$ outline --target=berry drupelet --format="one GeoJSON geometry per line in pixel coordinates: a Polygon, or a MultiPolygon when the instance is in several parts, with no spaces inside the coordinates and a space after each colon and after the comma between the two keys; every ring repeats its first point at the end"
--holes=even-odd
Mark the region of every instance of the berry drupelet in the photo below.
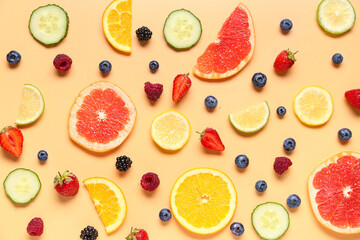
{"type": "Polygon", "coordinates": [[[152,33],[149,28],[148,28],[144,26],[140,28],[139,27],[136,31],[136,34],[138,38],[139,41],[146,41],[150,39],[152,35],[152,33]]]}
{"type": "Polygon", "coordinates": [[[68,56],[65,54],[59,54],[54,58],[53,63],[56,69],[62,71],[68,71],[71,67],[72,63],[72,59],[68,56]]]}
{"type": "Polygon", "coordinates": [[[280,175],[284,173],[292,164],[292,162],[289,158],[285,157],[276,157],[274,163],[273,167],[274,167],[275,172],[280,175]]]}
{"type": "Polygon", "coordinates": [[[92,226],[88,226],[82,230],[81,233],[80,238],[84,240],[93,240],[97,239],[98,235],[98,231],[93,227],[92,226]]]}
{"type": "Polygon", "coordinates": [[[120,156],[116,158],[116,167],[119,171],[124,172],[126,171],[131,167],[132,161],[130,158],[125,155],[121,156],[120,156]]]}

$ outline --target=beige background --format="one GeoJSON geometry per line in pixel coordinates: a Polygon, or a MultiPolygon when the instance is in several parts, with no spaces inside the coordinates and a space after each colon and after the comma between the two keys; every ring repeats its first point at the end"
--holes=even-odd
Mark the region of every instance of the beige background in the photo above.
{"type": "MultiPolygon", "coordinates": [[[[129,57],[117,52],[106,42],[101,25],[102,13],[110,1],[63,0],[53,2],[62,6],[69,14],[70,26],[67,38],[55,47],[44,47],[32,38],[27,27],[29,16],[34,9],[49,2],[43,0],[33,1],[21,1],[1,0],[0,5],[0,27],[2,31],[0,39],[0,98],[1,126],[13,125],[19,110],[23,84],[30,83],[40,88],[46,101],[46,108],[42,117],[33,125],[21,128],[25,139],[23,153],[19,160],[0,150],[0,180],[3,181],[8,173],[15,168],[22,167],[29,168],[37,172],[43,184],[41,191],[35,200],[26,206],[16,206],[0,191],[1,226],[0,239],[31,239],[26,232],[27,223],[34,217],[42,217],[45,223],[44,235],[37,239],[79,239],[80,231],[88,225],[92,225],[99,230],[99,239],[124,239],[132,226],[146,228],[151,239],[170,239],[174,240],[195,239],[234,239],[228,227],[213,236],[203,237],[194,235],[183,229],[174,219],[164,224],[158,219],[158,212],[164,207],[169,207],[169,194],[175,179],[188,169],[203,166],[217,168],[228,174],[235,184],[238,194],[238,205],[233,220],[242,222],[246,228],[242,239],[258,239],[250,220],[251,212],[257,204],[268,201],[275,201],[286,205],[286,198],[294,192],[302,198],[302,205],[296,211],[290,211],[291,226],[282,239],[360,239],[360,235],[348,237],[332,233],[318,224],[311,211],[307,194],[307,177],[318,164],[332,155],[344,150],[360,151],[360,114],[348,105],[343,95],[347,89],[359,88],[358,78],[360,26],[358,20],[352,31],[340,37],[329,37],[318,27],[316,20],[316,9],[319,1],[271,0],[243,0],[253,14],[256,34],[256,48],[253,58],[246,68],[229,80],[218,82],[205,82],[190,74],[193,84],[187,95],[176,105],[171,100],[172,82],[175,75],[191,71],[196,59],[216,36],[222,24],[238,4],[237,0],[216,1],[212,0],[183,1],[145,0],[133,1],[133,52],[129,57]],[[123,88],[133,100],[138,110],[138,117],[132,134],[119,148],[106,154],[93,154],[78,146],[69,139],[67,131],[67,121],[69,109],[80,90],[97,80],[109,80],[123,88]],[[72,170],[81,181],[91,176],[102,176],[113,180],[122,188],[128,203],[128,214],[120,230],[107,236],[83,183],[77,196],[67,199],[60,197],[53,188],[52,180],[57,171],[72,170]],[[334,99],[335,109],[332,117],[327,124],[319,128],[310,128],[303,125],[296,119],[292,107],[293,98],[301,88],[312,84],[320,85],[330,91],[334,99]],[[152,141],[149,131],[151,121],[158,113],[174,108],[187,116],[191,123],[192,129],[190,140],[182,150],[173,154],[163,153],[152,141]],[[197,45],[188,51],[177,52],[167,45],[161,33],[164,21],[170,11],[183,7],[193,12],[202,22],[203,34],[197,45]],[[260,132],[251,136],[244,136],[236,132],[229,123],[227,115],[267,99],[272,111],[268,125],[260,132]],[[202,131],[206,126],[217,129],[226,147],[225,152],[218,154],[206,151],[201,145],[196,131],[202,131]],[[282,148],[282,141],[289,136],[297,141],[297,148],[289,155],[294,165],[279,178],[272,169],[274,157],[286,155],[282,148]],[[277,53],[286,48],[299,51],[295,65],[285,76],[279,76],[273,70],[272,65],[277,53]],[[158,172],[161,181],[160,188],[149,194],[145,193],[139,185],[141,176],[148,171],[158,172]],[[158,102],[152,106],[147,99],[143,87],[145,81],[158,82],[164,84],[164,91],[158,102]],[[58,75],[51,62],[58,53],[68,54],[73,60],[72,69],[64,76],[58,75]],[[123,175],[115,169],[115,157],[126,154],[133,160],[133,167],[123,175]],[[141,46],[137,40],[134,31],[145,24],[153,31],[153,36],[147,45],[141,46]],[[256,91],[251,84],[252,74],[261,71],[267,75],[269,81],[262,91],[256,91]],[[15,68],[10,68],[6,60],[6,54],[13,49],[22,53],[21,63],[15,68]],[[235,156],[242,153],[248,155],[251,165],[244,171],[238,171],[234,163],[235,156]],[[343,127],[351,128],[354,137],[346,144],[340,144],[336,132],[343,127]],[[207,94],[218,97],[219,103],[214,112],[207,112],[203,102],[207,94]],[[98,63],[106,58],[114,65],[111,73],[105,77],[100,74],[98,63]],[[279,23],[284,17],[293,20],[294,27],[286,36],[280,32],[279,23]],[[262,196],[256,193],[254,183],[261,178],[268,182],[268,188],[262,196]],[[331,56],[340,51],[344,57],[344,61],[338,68],[332,65],[331,56]],[[40,149],[48,150],[49,158],[45,164],[40,164],[36,157],[40,149]],[[148,63],[154,58],[160,63],[160,68],[154,75],[148,70],[148,63]],[[284,105],[288,112],[282,120],[276,116],[276,107],[284,105]]],[[[352,0],[355,9],[360,13],[360,2],[352,0]]]]}

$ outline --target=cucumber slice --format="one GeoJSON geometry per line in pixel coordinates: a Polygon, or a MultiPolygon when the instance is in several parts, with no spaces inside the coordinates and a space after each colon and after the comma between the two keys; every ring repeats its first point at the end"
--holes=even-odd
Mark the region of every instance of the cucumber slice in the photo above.
{"type": "Polygon", "coordinates": [[[255,230],[261,238],[268,240],[274,240],[280,238],[287,230],[289,226],[290,222],[289,215],[287,211],[281,204],[273,202],[267,202],[257,206],[252,213],[252,224],[255,230]]]}
{"type": "Polygon", "coordinates": [[[38,8],[33,11],[30,17],[29,24],[29,28],[30,32],[35,39],[42,43],[46,45],[52,45],[58,43],[66,37],[68,30],[68,25],[69,21],[68,16],[65,10],[59,6],[54,4],[47,4],[49,5],[42,6],[38,8]]]}
{"type": "Polygon", "coordinates": [[[195,45],[199,40],[202,34],[202,28],[200,20],[192,13],[190,11],[183,9],[179,9],[170,13],[167,18],[164,25],[163,30],[164,37],[168,44],[177,49],[186,49],[191,47],[195,45]]]}
{"type": "Polygon", "coordinates": [[[41,188],[41,183],[38,175],[34,172],[28,169],[21,168],[17,168],[8,174],[3,184],[4,184],[5,192],[7,195],[14,203],[23,204],[29,203],[30,201],[36,197],[41,188]]]}

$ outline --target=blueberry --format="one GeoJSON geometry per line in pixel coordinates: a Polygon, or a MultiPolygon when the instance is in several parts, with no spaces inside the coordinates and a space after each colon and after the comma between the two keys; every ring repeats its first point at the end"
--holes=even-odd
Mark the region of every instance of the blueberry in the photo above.
{"type": "Polygon", "coordinates": [[[352,136],[352,132],[347,128],[343,128],[339,130],[338,133],[338,138],[342,141],[348,141],[352,136]]]}
{"type": "Polygon", "coordinates": [[[38,153],[38,159],[41,161],[46,161],[48,158],[48,153],[44,150],[40,150],[38,153]]]}
{"type": "Polygon", "coordinates": [[[231,232],[236,236],[239,236],[243,234],[244,232],[244,227],[241,223],[237,222],[233,222],[230,227],[231,232]]]}
{"type": "Polygon", "coordinates": [[[159,212],[159,216],[161,220],[165,222],[170,220],[172,216],[172,215],[169,209],[165,208],[164,208],[159,212]]]}
{"type": "Polygon", "coordinates": [[[207,96],[204,101],[205,104],[208,109],[213,109],[217,106],[218,102],[216,98],[213,96],[207,96]]]}
{"type": "Polygon", "coordinates": [[[296,143],[294,139],[292,138],[288,138],[284,140],[283,145],[284,149],[287,151],[291,151],[295,149],[296,145],[296,143]]]}
{"type": "Polygon", "coordinates": [[[260,88],[264,87],[266,84],[267,78],[265,74],[258,72],[260,73],[255,73],[252,78],[252,82],[255,87],[260,88]]]}
{"type": "Polygon", "coordinates": [[[280,26],[281,30],[288,32],[290,29],[291,31],[291,29],[293,25],[291,20],[287,19],[283,19],[280,23],[280,26]]]}
{"type": "Polygon", "coordinates": [[[264,180],[260,180],[256,182],[255,187],[258,192],[264,192],[267,188],[267,184],[264,180]]]}
{"type": "Polygon", "coordinates": [[[291,208],[295,208],[299,207],[300,203],[301,205],[301,200],[299,196],[295,194],[291,194],[287,199],[287,205],[291,208]]]}
{"type": "Polygon", "coordinates": [[[11,64],[16,64],[20,62],[21,58],[21,56],[17,51],[13,50],[14,51],[10,51],[7,55],[7,61],[11,64]]]}
{"type": "Polygon", "coordinates": [[[235,158],[235,163],[237,166],[237,167],[242,169],[246,168],[249,164],[249,160],[247,156],[243,154],[239,155],[235,158]]]}
{"type": "Polygon", "coordinates": [[[159,63],[156,61],[154,60],[149,63],[149,67],[151,71],[156,71],[159,67],[159,63]]]}
{"type": "Polygon", "coordinates": [[[281,106],[277,108],[277,112],[278,116],[284,116],[286,113],[286,108],[282,106],[281,106]]]}
{"type": "Polygon", "coordinates": [[[100,61],[99,68],[102,73],[107,73],[111,71],[112,67],[111,63],[109,61],[105,60],[101,62],[100,61]]]}
{"type": "Polygon", "coordinates": [[[332,58],[333,63],[338,64],[342,63],[343,59],[343,56],[339,53],[335,53],[332,58]]]}

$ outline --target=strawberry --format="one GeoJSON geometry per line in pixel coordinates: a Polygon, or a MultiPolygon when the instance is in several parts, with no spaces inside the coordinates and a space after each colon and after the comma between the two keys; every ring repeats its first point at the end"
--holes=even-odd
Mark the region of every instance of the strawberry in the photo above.
{"type": "Polygon", "coordinates": [[[77,194],[79,189],[79,182],[76,176],[72,173],[68,171],[65,171],[61,176],[60,172],[54,179],[54,182],[55,188],[57,192],[64,196],[73,196],[77,194]]]}
{"type": "Polygon", "coordinates": [[[201,144],[206,148],[211,149],[218,151],[224,151],[225,149],[225,147],[222,142],[219,135],[215,129],[210,128],[206,128],[200,135],[201,144]]]}
{"type": "Polygon", "coordinates": [[[191,85],[191,81],[189,77],[187,76],[190,74],[186,73],[188,74],[178,74],[175,78],[173,82],[173,88],[172,99],[174,102],[178,102],[187,92],[189,89],[191,85]]]}
{"type": "Polygon", "coordinates": [[[345,97],[350,104],[355,108],[360,109],[360,89],[355,89],[351,90],[345,92],[345,97]]]}
{"type": "Polygon", "coordinates": [[[15,156],[18,157],[22,154],[23,144],[23,136],[21,131],[14,127],[8,126],[3,128],[0,132],[0,146],[5,150],[9,152],[15,156]]]}
{"type": "Polygon", "coordinates": [[[295,54],[298,52],[293,53],[289,50],[284,50],[277,56],[275,61],[274,64],[274,69],[277,71],[285,71],[291,68],[295,61],[296,61],[295,56],[295,54]]]}
{"type": "Polygon", "coordinates": [[[131,230],[130,234],[126,237],[126,240],[149,240],[148,234],[144,229],[140,229],[134,228],[136,229],[131,229],[131,230]]]}

